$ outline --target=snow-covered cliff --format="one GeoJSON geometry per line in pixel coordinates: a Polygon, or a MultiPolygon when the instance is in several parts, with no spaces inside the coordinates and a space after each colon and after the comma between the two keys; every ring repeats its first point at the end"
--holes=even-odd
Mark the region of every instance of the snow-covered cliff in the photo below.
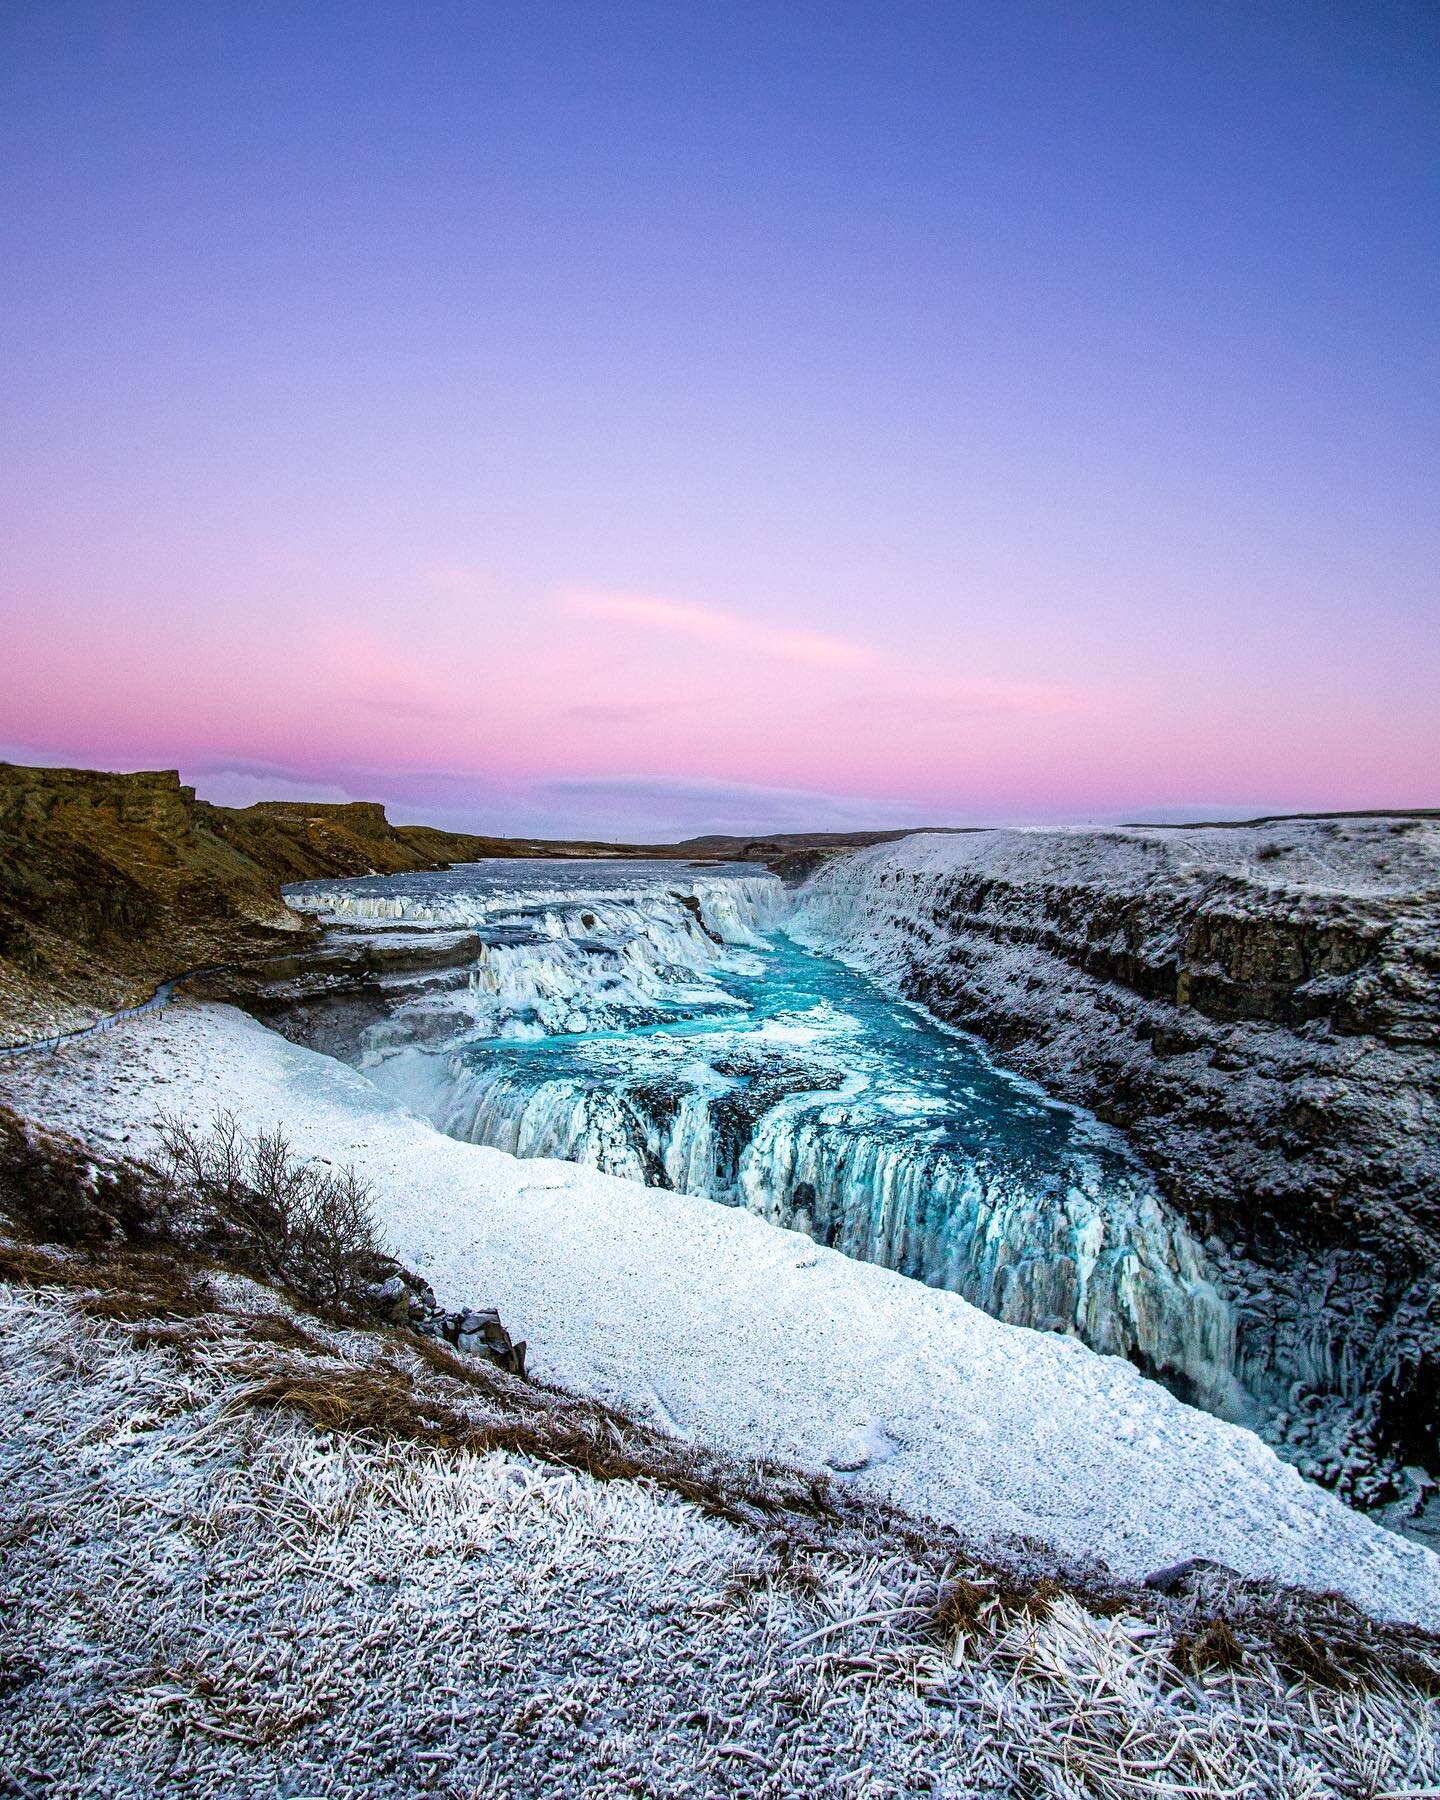
{"type": "Polygon", "coordinates": [[[1440,1396],[1440,983],[1440,822],[1402,817],[1280,821],[1249,827],[992,831],[915,837],[831,862],[804,889],[792,930],[859,962],[948,1021],[977,1031],[1012,1064],[1127,1131],[1220,1266],[1239,1301],[1239,1366],[1248,1386],[1271,1397],[1274,1430],[1300,1462],[1366,1499],[1403,1486],[1402,1465],[1435,1466],[1440,1396]]]}

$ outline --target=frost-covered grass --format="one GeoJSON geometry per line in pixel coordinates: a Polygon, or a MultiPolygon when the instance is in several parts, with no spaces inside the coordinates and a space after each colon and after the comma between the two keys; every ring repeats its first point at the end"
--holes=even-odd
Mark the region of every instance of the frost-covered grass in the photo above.
{"type": "Polygon", "coordinates": [[[1201,1580],[1186,1600],[1020,1575],[969,1555],[955,1533],[815,1492],[803,1478],[711,1459],[691,1498],[680,1493],[685,1457],[596,1407],[375,1334],[331,1330],[235,1276],[157,1279],[154,1263],[98,1271],[22,1252],[0,1297],[0,1689],[0,1766],[19,1794],[373,1795],[908,1794],[1393,1796],[1440,1784],[1433,1704],[1412,1683],[1440,1683],[1434,1640],[1368,1628],[1348,1609],[1201,1580]],[[1325,1630],[1332,1617],[1350,1648],[1336,1658],[1325,1630]],[[532,1433],[529,1455],[505,1445],[522,1426],[532,1433]]]}
{"type": "Polygon", "coordinates": [[[744,1211],[545,1160],[525,1161],[443,1136],[384,1096],[360,1073],[288,1042],[228,1007],[186,1005],[4,1075],[2,1092],[24,1117],[69,1129],[100,1152],[155,1154],[161,1114],[204,1120],[221,1101],[250,1132],[283,1124],[299,1154],[351,1165],[370,1184],[386,1248],[430,1280],[442,1305],[492,1304],[530,1348],[530,1367],[546,1380],[612,1404],[687,1443],[838,1476],[851,1490],[986,1536],[997,1551],[1014,1538],[1039,1540],[1073,1564],[1088,1556],[1131,1578],[1196,1554],[1265,1580],[1339,1589],[1380,1616],[1440,1624],[1440,1560],[1370,1523],[1301,1479],[1250,1433],[1184,1406],[1121,1359],[1096,1355],[1072,1339],[1002,1324],[950,1294],[823,1248],[744,1211]]]}

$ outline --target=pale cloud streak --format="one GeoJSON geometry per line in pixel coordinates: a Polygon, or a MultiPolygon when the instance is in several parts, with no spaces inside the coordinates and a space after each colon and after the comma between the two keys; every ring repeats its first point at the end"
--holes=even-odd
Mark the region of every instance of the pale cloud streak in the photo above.
{"type": "Polygon", "coordinates": [[[562,591],[557,606],[564,617],[616,623],[662,634],[694,639],[749,657],[826,669],[861,668],[878,660],[873,648],[860,642],[828,634],[776,625],[741,614],[694,602],[655,596],[576,588],[562,591]]]}
{"type": "Polygon", "coordinates": [[[817,830],[912,829],[925,822],[922,807],[906,802],[712,778],[679,778],[624,774],[605,777],[555,778],[535,785],[535,797],[557,807],[557,816],[566,817],[565,806],[574,806],[577,819],[602,819],[608,828],[653,841],[711,833],[739,835],[817,830]]]}
{"type": "Polygon", "coordinates": [[[860,693],[830,704],[830,713],[867,717],[888,716],[907,724],[954,722],[959,719],[1014,714],[1048,717],[1086,711],[1092,702],[1079,690],[1048,684],[975,680],[889,691],[860,693]]]}
{"type": "Polygon", "coordinates": [[[652,719],[668,710],[662,702],[620,703],[616,704],[583,702],[572,705],[565,709],[565,717],[590,724],[617,725],[652,719]]]}
{"type": "MultiPolygon", "coordinates": [[[[774,624],[725,609],[664,597],[576,587],[562,590],[554,602],[563,617],[614,624],[630,630],[690,640],[759,661],[803,666],[821,675],[860,672],[875,686],[858,691],[853,688],[828,700],[814,694],[822,713],[872,719],[889,715],[900,728],[1006,714],[1052,717],[1087,710],[1091,703],[1086,694],[1062,685],[964,676],[946,678],[943,671],[858,640],[774,624]]],[[[586,716],[577,706],[571,716],[586,716]]]]}

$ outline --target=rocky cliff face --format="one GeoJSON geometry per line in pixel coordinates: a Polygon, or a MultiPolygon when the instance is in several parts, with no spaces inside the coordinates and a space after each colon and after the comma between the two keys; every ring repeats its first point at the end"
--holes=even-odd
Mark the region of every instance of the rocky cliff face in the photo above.
{"type": "Polygon", "coordinates": [[[200,802],[173,770],[124,774],[0,765],[0,1042],[43,1034],[139,999],[160,981],[194,966],[274,954],[314,931],[281,900],[280,884],[301,879],[427,869],[494,852],[492,841],[417,827],[392,827],[379,804],[266,804],[236,811],[200,802]]]}
{"type": "Polygon", "coordinates": [[[1214,1256],[1240,1309],[1242,1374],[1265,1411],[1264,1428],[1306,1469],[1370,1504],[1416,1491],[1403,1466],[1440,1467],[1440,874],[1440,821],[1415,816],[1275,822],[1238,828],[976,833],[879,847],[821,869],[804,893],[809,929],[863,959],[943,1018],[981,1034],[1009,1063],[1124,1129],[1214,1256]]]}
{"type": "Polygon", "coordinates": [[[274,878],[240,850],[206,828],[203,807],[172,771],[114,775],[85,771],[0,767],[0,1040],[33,1035],[82,1021],[100,1010],[133,1002],[168,975],[274,940],[283,941],[301,925],[282,904],[274,878]]]}
{"type": "Polygon", "coordinates": [[[381,804],[367,801],[338,804],[278,802],[258,804],[238,811],[201,802],[198,817],[204,829],[238,851],[278,883],[324,878],[409,872],[443,867],[450,863],[498,854],[493,840],[421,826],[392,826],[381,804]]]}

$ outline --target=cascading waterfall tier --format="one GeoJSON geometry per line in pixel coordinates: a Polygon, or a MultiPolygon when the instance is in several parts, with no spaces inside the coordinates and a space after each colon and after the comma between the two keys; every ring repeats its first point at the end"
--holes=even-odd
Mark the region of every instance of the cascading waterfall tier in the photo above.
{"type": "Polygon", "coordinates": [[[389,877],[342,884],[307,884],[289,891],[292,904],[337,923],[359,926],[464,928],[479,940],[479,954],[469,968],[467,991],[412,1001],[397,1017],[399,1042],[418,1011],[442,1009],[462,1014],[468,1037],[522,1039],[636,1028],[659,1021],[734,1009],[737,1003],[717,977],[752,968],[785,907],[786,893],[775,878],[763,875],[709,879],[666,868],[659,885],[635,880],[631,864],[620,865],[630,882],[602,877],[593,864],[573,864],[578,892],[554,885],[555,863],[543,863],[550,885],[516,886],[515,864],[507,862],[419,876],[389,877]]]}
{"type": "Polygon", "coordinates": [[[1098,1350],[1124,1355],[1202,1405],[1238,1416],[1246,1404],[1234,1376],[1234,1320],[1197,1246],[1123,1147],[1092,1120],[994,1066],[977,1044],[898,1002],[835,958],[803,947],[786,934],[786,890],[770,875],[680,873],[673,865],[501,864],[295,890],[291,900],[336,922],[367,929],[464,926],[480,944],[462,985],[420,985],[366,1032],[357,1057],[373,1079],[451,1135],[528,1157],[557,1156],[645,1183],[739,1205],[845,1252],[953,1291],[1012,1323],[1074,1334],[1098,1350]]]}

